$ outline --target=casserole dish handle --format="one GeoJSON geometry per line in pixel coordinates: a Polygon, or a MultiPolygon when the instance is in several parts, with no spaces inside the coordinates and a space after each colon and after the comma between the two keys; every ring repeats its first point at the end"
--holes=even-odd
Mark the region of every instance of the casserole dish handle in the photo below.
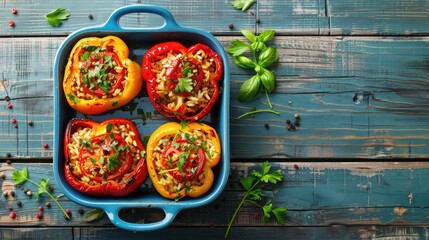
{"type": "MultiPolygon", "coordinates": [[[[123,29],[119,23],[120,18],[127,14],[134,13],[150,13],[161,16],[165,20],[164,25],[154,29],[161,29],[166,31],[175,30],[182,27],[176,23],[172,14],[166,9],[162,7],[150,5],[141,4],[139,5],[132,5],[126,6],[119,8],[112,13],[106,22],[103,28],[112,29],[123,29]]],[[[147,30],[153,30],[153,28],[147,28],[147,30]]]]}
{"type": "Polygon", "coordinates": [[[148,223],[135,223],[127,222],[123,220],[119,217],[119,211],[123,208],[116,205],[110,205],[104,207],[106,214],[109,218],[112,223],[119,228],[131,231],[148,231],[157,230],[169,226],[173,221],[175,217],[180,210],[178,208],[171,206],[163,206],[162,209],[164,212],[164,217],[161,221],[148,223]]]}

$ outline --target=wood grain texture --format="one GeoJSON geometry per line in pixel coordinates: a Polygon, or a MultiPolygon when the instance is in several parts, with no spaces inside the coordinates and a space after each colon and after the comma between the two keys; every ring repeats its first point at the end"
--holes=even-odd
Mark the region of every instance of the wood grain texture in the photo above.
{"type": "MultiPolygon", "coordinates": [[[[155,5],[167,8],[173,15],[176,21],[180,24],[187,27],[193,27],[212,32],[215,34],[236,34],[241,29],[246,29],[255,30],[256,26],[255,19],[255,14],[250,14],[250,11],[256,13],[256,4],[252,6],[248,13],[240,11],[232,7],[230,0],[224,1],[211,0],[183,1],[177,6],[177,1],[171,0],[159,0],[155,2],[146,0],[135,0],[127,1],[119,0],[109,1],[109,5],[104,1],[97,0],[88,5],[86,0],[66,1],[59,2],[54,0],[47,0],[42,2],[3,1],[0,11],[0,36],[62,35],[66,35],[76,30],[86,27],[104,24],[104,23],[115,9],[128,5],[143,4],[148,4],[155,5]],[[54,28],[45,20],[44,16],[51,11],[59,7],[67,9],[71,14],[68,20],[64,21],[61,27],[54,28]],[[18,9],[18,14],[14,15],[11,12],[12,7],[18,9]],[[17,24],[12,28],[7,24],[12,20],[17,24]],[[232,30],[227,26],[232,22],[235,26],[232,30]],[[88,15],[92,15],[93,19],[89,19],[88,15]]],[[[124,27],[132,27],[149,28],[162,26],[163,22],[162,18],[153,14],[129,14],[120,19],[120,25],[124,27]]]]}
{"type": "Polygon", "coordinates": [[[57,239],[68,240],[79,239],[74,237],[72,228],[42,228],[44,227],[36,228],[27,228],[17,227],[15,228],[0,228],[0,239],[5,240],[52,240],[57,239]]]}
{"type": "MultiPolygon", "coordinates": [[[[285,179],[275,186],[269,185],[264,186],[264,192],[268,199],[272,199],[274,207],[284,207],[288,209],[285,227],[322,226],[342,225],[395,226],[411,225],[415,226],[426,225],[429,214],[429,193],[427,183],[429,179],[429,162],[411,163],[372,162],[358,163],[315,162],[301,163],[272,162],[272,170],[281,169],[285,179]]],[[[78,209],[82,207],[86,212],[90,209],[72,202],[65,197],[59,198],[60,203],[67,209],[72,210],[72,220],[65,220],[61,211],[46,195],[41,195],[39,199],[35,199],[24,194],[22,188],[28,188],[34,193],[38,192],[34,186],[28,183],[18,187],[13,186],[10,175],[13,170],[27,167],[31,179],[37,182],[42,178],[48,178],[53,189],[53,196],[61,194],[53,176],[51,164],[30,163],[24,164],[12,163],[12,165],[3,164],[0,168],[0,175],[5,174],[7,180],[0,180],[3,192],[15,191],[15,197],[9,196],[0,198],[0,226],[18,225],[23,226],[46,226],[65,227],[88,226],[82,215],[78,213],[78,209]],[[43,220],[36,219],[37,207],[45,204],[46,200],[52,202],[52,207],[45,208],[43,220]],[[8,205],[12,206],[17,214],[17,218],[13,220],[9,217],[8,205]],[[22,202],[21,208],[15,204],[18,200],[22,202]]],[[[192,226],[197,227],[225,227],[242,197],[245,192],[239,183],[240,177],[245,176],[251,171],[260,167],[257,163],[232,163],[230,176],[226,187],[222,194],[213,202],[203,207],[184,210],[180,212],[174,221],[172,227],[192,226]]],[[[233,226],[239,228],[248,226],[261,227],[282,227],[273,220],[267,224],[262,223],[260,209],[250,204],[244,204],[239,213],[233,226]]],[[[143,219],[147,222],[158,221],[163,218],[163,213],[157,209],[147,208],[132,210],[125,207],[120,213],[121,218],[131,222],[135,222],[143,219]]],[[[113,226],[105,215],[101,220],[91,223],[91,226],[113,226]]]]}
{"type": "MultiPolygon", "coordinates": [[[[425,37],[406,38],[402,37],[276,37],[272,44],[277,47],[280,55],[278,64],[272,68],[277,77],[277,85],[270,98],[275,110],[279,111],[281,115],[261,114],[237,120],[238,116],[253,108],[268,109],[267,101],[262,93],[252,102],[239,102],[236,98],[240,84],[251,76],[252,72],[238,68],[231,63],[231,159],[286,158],[312,159],[316,158],[361,159],[412,159],[429,157],[428,139],[429,135],[428,110],[429,103],[428,86],[429,38],[425,37]],[[285,120],[292,119],[295,113],[301,114],[300,127],[295,131],[287,131],[285,120]],[[269,129],[264,128],[265,123],[270,125],[269,129]]],[[[56,51],[63,38],[4,38],[0,39],[0,65],[1,76],[0,95],[2,111],[0,115],[1,142],[0,157],[10,153],[15,157],[51,157],[53,149],[45,149],[41,146],[45,143],[52,147],[53,131],[53,110],[52,67],[56,51]],[[7,109],[6,95],[10,97],[14,109],[7,109]],[[18,122],[18,129],[10,121],[13,116],[18,122]],[[30,126],[26,124],[31,119],[35,125],[30,126]]],[[[143,136],[150,134],[150,128],[134,115],[127,115],[139,125],[143,136]]],[[[235,37],[217,37],[226,48],[235,37]]],[[[150,126],[155,126],[158,119],[144,121],[150,126]]],[[[153,111],[152,107],[146,104],[141,106],[147,111],[153,111]]],[[[138,101],[143,104],[148,101],[143,97],[138,101]]]]}
{"type": "Polygon", "coordinates": [[[383,1],[361,0],[326,0],[327,10],[327,15],[330,20],[330,34],[340,35],[427,35],[429,32],[428,16],[429,8],[429,1],[423,0],[399,0],[383,1]]]}

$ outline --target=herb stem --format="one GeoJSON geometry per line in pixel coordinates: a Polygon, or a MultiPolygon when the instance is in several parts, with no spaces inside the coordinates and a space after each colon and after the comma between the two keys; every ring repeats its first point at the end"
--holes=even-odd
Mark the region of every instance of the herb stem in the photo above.
{"type": "Polygon", "coordinates": [[[255,110],[247,112],[243,114],[236,118],[239,119],[240,119],[248,115],[250,115],[258,113],[270,113],[274,114],[279,115],[280,113],[276,111],[269,109],[265,109],[267,110],[255,110]]]}
{"type": "Polygon", "coordinates": [[[273,109],[273,107],[270,100],[269,95],[267,90],[265,88],[266,98],[271,109],[273,109]]]}
{"type": "Polygon", "coordinates": [[[248,190],[237,207],[229,223],[224,237],[227,238],[230,231],[230,229],[232,226],[232,224],[236,217],[241,207],[244,203],[244,202],[249,201],[247,198],[249,196],[249,192],[250,192],[258,185],[261,180],[259,178],[259,180],[255,182],[253,186],[248,190]]]}
{"type": "Polygon", "coordinates": [[[54,197],[46,190],[39,184],[35,182],[28,178],[25,179],[34,185],[37,186],[38,189],[44,189],[44,192],[57,204],[63,213],[66,217],[68,219],[70,219],[70,217],[66,212],[62,206],[57,200],[55,197],[54,197]]]}

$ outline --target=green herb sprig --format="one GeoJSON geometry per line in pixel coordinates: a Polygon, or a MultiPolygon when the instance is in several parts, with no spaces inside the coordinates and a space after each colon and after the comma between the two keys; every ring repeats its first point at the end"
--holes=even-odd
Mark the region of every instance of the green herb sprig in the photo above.
{"type": "Polygon", "coordinates": [[[11,176],[14,181],[14,185],[19,185],[24,183],[28,181],[37,187],[38,191],[35,195],[35,198],[38,198],[39,195],[43,193],[47,194],[59,207],[62,211],[64,215],[67,219],[70,219],[70,217],[66,212],[62,206],[55,197],[51,195],[49,191],[49,187],[48,182],[49,184],[49,179],[41,179],[41,180],[40,184],[35,182],[30,179],[29,178],[28,172],[27,168],[23,168],[21,171],[17,170],[13,171],[11,176]]]}
{"type": "Polygon", "coordinates": [[[245,11],[256,1],[254,0],[236,0],[232,2],[231,5],[235,7],[235,8],[239,10],[245,11]]]}
{"type": "Polygon", "coordinates": [[[236,39],[231,42],[231,46],[227,48],[227,52],[231,54],[236,65],[245,69],[253,69],[256,74],[244,82],[239,89],[238,99],[243,101],[250,100],[256,97],[263,88],[267,93],[271,93],[274,89],[276,79],[274,73],[267,68],[278,60],[278,55],[276,47],[269,47],[265,44],[272,39],[273,39],[275,32],[274,30],[265,30],[257,36],[250,31],[246,30],[242,30],[241,32],[250,43],[250,44],[245,43],[240,40],[236,39]],[[250,51],[251,52],[253,60],[249,57],[242,54],[250,51]]]}
{"type": "Polygon", "coordinates": [[[52,27],[59,27],[62,23],[62,21],[67,20],[70,15],[70,12],[63,8],[58,8],[45,15],[45,18],[49,23],[52,27]]]}
{"type": "Polygon", "coordinates": [[[264,194],[263,190],[259,186],[261,182],[275,184],[283,179],[283,176],[280,169],[274,171],[270,171],[271,167],[268,162],[264,162],[260,164],[260,171],[253,170],[249,176],[240,178],[240,182],[246,191],[246,193],[237,207],[231,219],[230,220],[225,234],[225,238],[227,238],[230,231],[232,225],[240,209],[245,202],[251,203],[261,208],[264,214],[262,220],[264,223],[268,223],[273,213],[278,223],[283,224],[285,223],[286,212],[286,208],[280,207],[273,208],[271,199],[263,205],[258,203],[263,200],[264,194]]]}

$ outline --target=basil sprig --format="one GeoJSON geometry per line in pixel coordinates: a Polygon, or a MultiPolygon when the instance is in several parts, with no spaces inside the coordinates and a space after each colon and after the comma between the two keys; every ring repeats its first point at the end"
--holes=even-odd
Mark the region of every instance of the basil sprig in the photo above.
{"type": "MultiPolygon", "coordinates": [[[[246,101],[254,99],[259,94],[262,89],[264,89],[266,93],[271,93],[274,89],[276,79],[274,73],[267,68],[278,60],[278,55],[276,47],[269,47],[265,44],[272,39],[273,39],[275,32],[274,30],[265,30],[257,36],[252,32],[247,30],[242,30],[241,32],[246,39],[251,43],[249,44],[236,39],[231,42],[231,46],[227,48],[227,52],[231,54],[236,65],[245,69],[253,69],[255,73],[252,77],[245,81],[244,81],[239,90],[238,97],[239,101],[246,101]],[[250,52],[251,56],[249,56],[250,54],[244,55],[250,52]]],[[[270,103],[270,101],[267,94],[266,94],[268,102],[270,103]]]]}

